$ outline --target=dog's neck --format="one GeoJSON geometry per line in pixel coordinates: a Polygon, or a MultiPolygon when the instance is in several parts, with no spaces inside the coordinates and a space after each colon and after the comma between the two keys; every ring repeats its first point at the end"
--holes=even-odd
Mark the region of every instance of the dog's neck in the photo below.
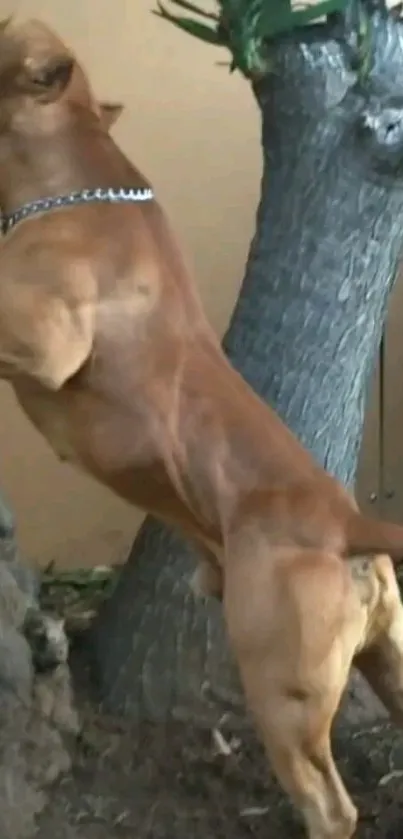
{"type": "Polygon", "coordinates": [[[51,131],[37,132],[23,131],[5,133],[0,136],[0,205],[3,213],[10,214],[25,204],[47,197],[55,197],[84,189],[133,187],[143,188],[149,186],[141,174],[131,166],[110,137],[93,119],[85,115],[81,118],[51,131]]]}

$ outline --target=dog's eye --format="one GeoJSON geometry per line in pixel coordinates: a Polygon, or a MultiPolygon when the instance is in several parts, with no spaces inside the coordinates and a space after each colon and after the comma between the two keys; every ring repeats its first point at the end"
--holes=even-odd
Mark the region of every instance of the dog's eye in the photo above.
{"type": "Polygon", "coordinates": [[[39,87],[50,88],[56,85],[64,87],[69,81],[73,66],[73,61],[68,58],[63,60],[59,59],[57,63],[42,69],[31,76],[32,82],[39,87]]]}

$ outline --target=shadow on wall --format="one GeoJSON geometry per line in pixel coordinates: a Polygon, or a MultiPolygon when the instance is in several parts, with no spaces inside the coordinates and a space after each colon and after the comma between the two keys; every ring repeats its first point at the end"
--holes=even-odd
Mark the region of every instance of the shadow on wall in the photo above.
{"type": "MultiPolygon", "coordinates": [[[[257,202],[260,165],[258,116],[248,84],[237,74],[229,76],[228,67],[216,65],[227,60],[227,53],[196,42],[151,14],[152,0],[110,2],[106,0],[85,0],[73,5],[57,0],[0,0],[0,18],[16,12],[20,16],[41,18],[54,27],[73,46],[89,70],[99,97],[124,102],[126,109],[114,133],[122,147],[150,177],[177,230],[195,270],[195,276],[210,317],[219,332],[224,330],[236,297],[253,228],[257,202]]],[[[0,385],[0,484],[16,511],[21,545],[29,558],[44,565],[54,560],[65,566],[114,562],[123,559],[141,520],[140,515],[65,465],[61,465],[18,410],[6,385],[0,385]]]]}

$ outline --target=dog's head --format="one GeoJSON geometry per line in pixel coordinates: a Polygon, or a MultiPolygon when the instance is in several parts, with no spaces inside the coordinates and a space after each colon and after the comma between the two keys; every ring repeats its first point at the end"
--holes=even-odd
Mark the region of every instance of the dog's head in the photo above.
{"type": "Polygon", "coordinates": [[[122,105],[109,103],[99,103],[94,96],[86,74],[73,53],[54,32],[41,22],[33,20],[20,24],[15,24],[11,18],[0,22],[0,130],[31,124],[37,130],[48,125],[50,119],[67,120],[80,110],[84,109],[96,116],[107,131],[112,126],[122,111],[122,105]]]}

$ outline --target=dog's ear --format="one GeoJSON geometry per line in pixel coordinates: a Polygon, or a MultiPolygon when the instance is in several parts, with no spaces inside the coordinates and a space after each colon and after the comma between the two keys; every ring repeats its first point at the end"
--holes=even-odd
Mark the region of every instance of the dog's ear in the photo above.
{"type": "Polygon", "coordinates": [[[57,56],[41,61],[31,58],[27,58],[24,63],[24,84],[27,93],[30,93],[42,101],[47,102],[55,101],[63,92],[70,83],[74,68],[75,60],[70,56],[62,55],[64,56],[57,56]]]}
{"type": "Polygon", "coordinates": [[[107,130],[114,126],[124,109],[124,105],[120,103],[99,102],[100,113],[100,117],[103,127],[107,130]]]}

